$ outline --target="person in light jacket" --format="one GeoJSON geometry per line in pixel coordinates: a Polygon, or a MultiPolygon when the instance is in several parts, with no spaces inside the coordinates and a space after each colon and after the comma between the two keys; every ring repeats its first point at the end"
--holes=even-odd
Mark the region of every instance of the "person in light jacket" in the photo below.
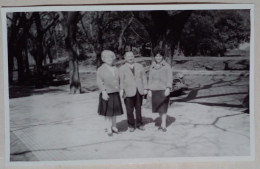
{"type": "Polygon", "coordinates": [[[100,90],[101,91],[99,99],[98,113],[101,115],[105,117],[106,126],[107,130],[109,136],[112,136],[114,131],[114,133],[118,133],[118,130],[116,126],[116,116],[124,114],[123,113],[123,111],[120,97],[119,93],[120,89],[119,80],[119,72],[117,68],[113,66],[113,62],[115,58],[115,53],[109,50],[103,50],[101,54],[101,58],[103,62],[102,66],[98,68],[97,73],[97,83],[100,90]]]}
{"type": "Polygon", "coordinates": [[[170,91],[171,91],[173,78],[172,71],[170,65],[164,60],[163,51],[158,49],[155,53],[155,60],[152,64],[150,68],[149,76],[148,89],[149,87],[148,96],[153,98],[152,99],[152,112],[155,113],[159,113],[161,120],[161,125],[158,130],[162,130],[163,132],[167,132],[166,125],[167,112],[168,108],[170,91]]]}
{"type": "Polygon", "coordinates": [[[120,95],[124,97],[124,101],[126,106],[127,116],[129,131],[133,132],[136,128],[140,130],[144,130],[141,112],[141,109],[143,97],[144,94],[147,94],[147,79],[146,74],[144,70],[144,67],[140,64],[135,62],[135,57],[133,53],[134,52],[126,52],[124,56],[125,58],[126,63],[120,67],[120,90],[121,88],[120,95]],[[134,118],[134,108],[135,109],[136,121],[134,118]]]}

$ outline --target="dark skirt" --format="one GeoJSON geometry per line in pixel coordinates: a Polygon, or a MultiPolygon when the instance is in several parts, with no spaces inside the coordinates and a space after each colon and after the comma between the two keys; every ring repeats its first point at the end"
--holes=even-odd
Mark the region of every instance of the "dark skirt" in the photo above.
{"type": "Polygon", "coordinates": [[[119,94],[119,92],[115,92],[117,93],[110,93],[108,94],[109,98],[107,101],[102,99],[102,93],[100,93],[99,99],[98,114],[104,116],[115,116],[122,115],[123,113],[122,105],[121,102],[119,94]]]}
{"type": "Polygon", "coordinates": [[[165,90],[155,90],[157,91],[152,91],[152,112],[155,113],[167,113],[169,101],[169,96],[165,96],[165,90]]]}

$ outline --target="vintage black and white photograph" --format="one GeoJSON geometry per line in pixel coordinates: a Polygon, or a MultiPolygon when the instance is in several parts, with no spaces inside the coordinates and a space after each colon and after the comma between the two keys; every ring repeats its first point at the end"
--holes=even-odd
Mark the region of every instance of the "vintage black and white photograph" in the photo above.
{"type": "Polygon", "coordinates": [[[29,7],[3,8],[2,16],[4,27],[4,53],[6,101],[6,158],[9,163],[26,162],[99,161],[127,160],[158,159],[207,159],[249,159],[254,156],[253,103],[253,33],[253,5],[217,5],[137,5],[29,7]]]}

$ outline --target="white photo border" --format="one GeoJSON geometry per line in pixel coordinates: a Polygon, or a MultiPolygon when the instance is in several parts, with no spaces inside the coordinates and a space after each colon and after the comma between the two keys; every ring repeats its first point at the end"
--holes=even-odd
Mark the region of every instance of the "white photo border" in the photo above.
{"type": "Polygon", "coordinates": [[[57,6],[47,6],[13,7],[1,7],[2,23],[3,47],[3,56],[4,78],[4,95],[5,127],[5,161],[7,166],[23,166],[48,165],[80,165],[103,164],[137,164],[159,162],[157,163],[170,162],[208,162],[231,161],[255,161],[255,141],[254,108],[254,38],[254,4],[166,4],[168,5],[152,4],[147,5],[141,4],[143,5],[101,5],[63,6],[65,5],[57,6]],[[10,161],[10,135],[9,96],[8,69],[8,54],[7,33],[7,29],[6,14],[9,12],[19,12],[54,11],[130,11],[128,10],[134,11],[159,10],[228,10],[232,10],[246,9],[250,10],[250,72],[249,80],[250,120],[250,156],[232,156],[210,157],[185,157],[159,158],[151,158],[129,159],[88,160],[58,161],[42,161],[18,162],[10,161]]]}

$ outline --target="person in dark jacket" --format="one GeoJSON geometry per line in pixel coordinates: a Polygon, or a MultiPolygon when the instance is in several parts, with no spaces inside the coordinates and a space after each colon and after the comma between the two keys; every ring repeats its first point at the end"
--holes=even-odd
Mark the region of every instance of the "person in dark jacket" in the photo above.
{"type": "Polygon", "coordinates": [[[172,72],[172,70],[170,66],[165,60],[163,55],[163,51],[159,50],[155,52],[155,60],[152,64],[150,68],[149,76],[148,89],[149,87],[148,96],[152,98],[152,112],[155,113],[159,113],[161,120],[161,125],[159,129],[166,133],[166,123],[167,113],[169,101],[169,97],[172,86],[173,77],[172,72]]]}

